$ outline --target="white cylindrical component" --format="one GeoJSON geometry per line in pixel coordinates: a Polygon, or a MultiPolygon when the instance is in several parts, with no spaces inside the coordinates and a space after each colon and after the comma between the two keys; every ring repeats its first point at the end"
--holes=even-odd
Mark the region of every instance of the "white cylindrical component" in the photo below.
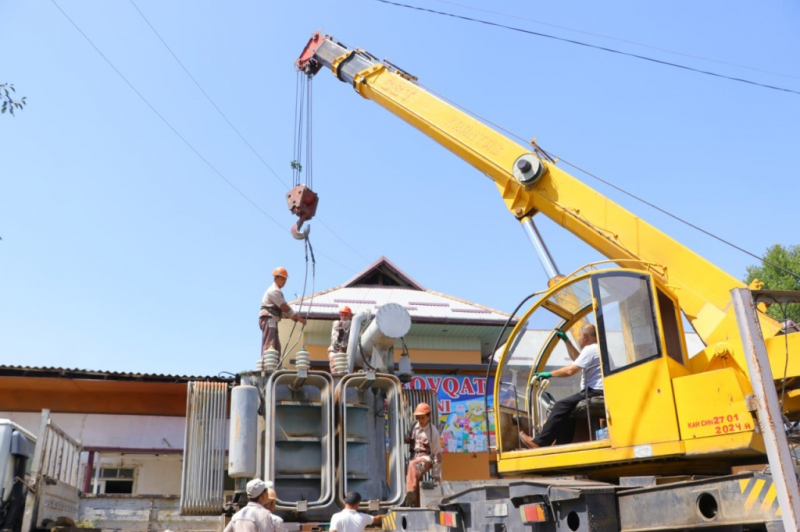
{"type": "MultiPolygon", "coordinates": [[[[397,339],[406,335],[411,328],[411,319],[404,307],[396,303],[387,303],[380,308],[376,314],[375,318],[360,337],[362,354],[376,370],[383,372],[390,372],[393,368],[393,362],[391,358],[391,350],[397,339]]],[[[355,364],[361,366],[362,361],[357,358],[355,364]]]]}
{"type": "Polygon", "coordinates": [[[351,373],[355,368],[355,362],[356,358],[360,357],[359,352],[358,343],[361,336],[361,330],[365,322],[372,317],[372,313],[368,310],[363,310],[355,315],[350,322],[350,338],[347,342],[347,368],[340,374],[351,373]]]}
{"type": "Polygon", "coordinates": [[[401,382],[402,380],[402,376],[409,376],[413,375],[413,372],[410,357],[406,355],[402,355],[400,359],[398,365],[398,375],[401,376],[401,382]]]}
{"type": "Polygon", "coordinates": [[[387,303],[380,308],[377,313],[375,318],[366,330],[361,337],[361,345],[366,355],[372,352],[373,347],[377,347],[387,349],[394,345],[397,339],[406,335],[410,329],[411,325],[411,320],[410,316],[403,306],[396,303],[387,303]]]}
{"type": "Polygon", "coordinates": [[[334,354],[334,360],[333,373],[336,375],[344,375],[348,373],[348,356],[346,352],[338,352],[334,354]]]}
{"type": "Polygon", "coordinates": [[[262,362],[262,367],[257,369],[270,373],[276,371],[280,362],[280,353],[272,347],[264,351],[262,362]]]}
{"type": "Polygon", "coordinates": [[[298,370],[306,369],[310,369],[310,353],[303,348],[295,354],[295,368],[298,370]]]}
{"type": "Polygon", "coordinates": [[[229,466],[228,475],[233,478],[240,478],[244,477],[251,478],[255,477],[257,472],[257,448],[259,394],[257,386],[241,385],[233,388],[231,395],[229,443],[229,466]]]}

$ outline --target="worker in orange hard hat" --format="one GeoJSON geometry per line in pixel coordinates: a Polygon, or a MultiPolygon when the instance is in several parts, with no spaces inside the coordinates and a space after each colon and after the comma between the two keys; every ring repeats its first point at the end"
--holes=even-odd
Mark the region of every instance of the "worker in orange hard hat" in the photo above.
{"type": "Polygon", "coordinates": [[[349,336],[353,313],[349,306],[342,306],[339,310],[339,319],[333,322],[331,334],[331,343],[328,349],[328,354],[331,372],[334,373],[334,358],[336,353],[341,352],[346,352],[349,340],[349,336]]]}
{"type": "Polygon", "coordinates": [[[271,346],[281,353],[281,347],[277,327],[281,318],[288,318],[305,325],[306,319],[294,312],[286,302],[281,289],[285,286],[288,278],[288,271],[281,266],[273,270],[274,283],[267,289],[262,299],[259,323],[262,333],[261,355],[271,346]]]}
{"type": "Polygon", "coordinates": [[[433,477],[435,481],[440,481],[442,456],[442,450],[439,431],[431,422],[431,406],[423,402],[418,404],[414,412],[416,420],[409,435],[406,439],[406,443],[412,445],[412,458],[408,465],[407,476],[407,489],[406,506],[413,507],[418,507],[420,502],[419,493],[419,485],[424,475],[433,468],[433,477]]]}

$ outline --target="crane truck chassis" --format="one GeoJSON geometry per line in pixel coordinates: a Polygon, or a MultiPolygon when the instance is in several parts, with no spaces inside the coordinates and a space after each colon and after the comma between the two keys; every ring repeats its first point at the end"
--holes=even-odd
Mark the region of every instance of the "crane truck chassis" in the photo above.
{"type": "MultiPolygon", "coordinates": [[[[366,491],[362,509],[387,510],[383,530],[530,531],[798,530],[800,507],[797,478],[783,423],[800,420],[800,334],[789,332],[762,312],[770,301],[797,299],[799,295],[758,291],[759,285],[749,287],[557,167],[540,149],[524,147],[429,93],[407,72],[318,32],[312,36],[295,65],[310,77],[327,67],[341,81],[432,138],[494,181],[510,213],[523,225],[537,250],[544,247],[533,224],[534,215],[546,215],[609,259],[554,279],[512,329],[494,373],[495,465],[490,478],[465,482],[443,480],[439,487],[423,491],[424,508],[402,508],[402,435],[411,403],[389,370],[356,372],[352,363],[339,375],[309,371],[302,363],[287,371],[274,365],[242,376],[239,388],[249,396],[244,407],[231,408],[231,468],[236,470],[238,490],[248,475],[262,474],[288,495],[277,504],[287,521],[323,521],[343,504],[343,494],[352,487],[366,491]],[[554,399],[547,390],[549,382],[536,376],[557,361],[558,329],[572,336],[586,323],[596,325],[605,393],[602,401],[587,401],[576,414],[573,442],[527,450],[520,442],[519,430],[535,436],[541,429],[554,399]],[[545,315],[554,330],[536,353],[526,352],[520,339],[530,323],[545,315]],[[706,345],[699,353],[687,352],[683,322],[687,321],[706,345]],[[777,401],[776,381],[786,389],[786,401],[777,401]],[[282,413],[286,407],[308,411],[300,416],[282,413]],[[390,434],[384,451],[382,434],[390,434]]],[[[207,403],[189,398],[186,456],[199,452],[194,440],[209,438],[202,428],[225,422],[225,407],[221,402],[214,420],[202,418],[207,403]]],[[[186,476],[187,511],[220,510],[218,499],[192,508],[193,501],[216,492],[186,476]]],[[[358,359],[358,334],[345,355],[349,361],[358,359]]],[[[186,458],[184,467],[207,471],[186,458]]],[[[215,452],[203,452],[198,463],[215,452]]]]}

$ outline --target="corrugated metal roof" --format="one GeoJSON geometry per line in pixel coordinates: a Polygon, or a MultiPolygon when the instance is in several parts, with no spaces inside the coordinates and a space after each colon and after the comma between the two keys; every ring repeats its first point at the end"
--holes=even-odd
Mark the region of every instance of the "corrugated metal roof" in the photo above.
{"type": "Polygon", "coordinates": [[[28,366],[0,365],[0,376],[29,376],[59,378],[75,378],[84,379],[138,381],[151,382],[186,382],[194,380],[208,380],[224,382],[232,382],[234,377],[176,375],[162,374],[105,371],[81,369],[77,368],[43,367],[28,366]]]}
{"type": "Polygon", "coordinates": [[[417,290],[405,288],[361,286],[362,287],[339,287],[309,296],[302,300],[291,301],[292,308],[304,311],[310,307],[310,317],[318,319],[336,319],[338,315],[338,307],[346,304],[356,313],[368,309],[372,311],[387,303],[395,303],[404,307],[409,313],[413,322],[423,321],[450,322],[495,325],[504,323],[508,318],[508,314],[480,305],[428,290],[417,290]]]}

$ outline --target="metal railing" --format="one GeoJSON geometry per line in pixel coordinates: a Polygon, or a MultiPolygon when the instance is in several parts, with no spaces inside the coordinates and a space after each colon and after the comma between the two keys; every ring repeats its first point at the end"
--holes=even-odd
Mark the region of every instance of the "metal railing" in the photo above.
{"type": "Polygon", "coordinates": [[[23,518],[23,530],[29,530],[42,525],[45,520],[58,514],[76,518],[78,511],[77,505],[79,490],[84,473],[81,464],[82,442],[73,439],[51,421],[49,409],[42,410],[41,423],[36,442],[33,459],[31,464],[30,481],[23,518]],[[51,492],[59,492],[63,487],[65,498],[54,505],[51,492]]]}

